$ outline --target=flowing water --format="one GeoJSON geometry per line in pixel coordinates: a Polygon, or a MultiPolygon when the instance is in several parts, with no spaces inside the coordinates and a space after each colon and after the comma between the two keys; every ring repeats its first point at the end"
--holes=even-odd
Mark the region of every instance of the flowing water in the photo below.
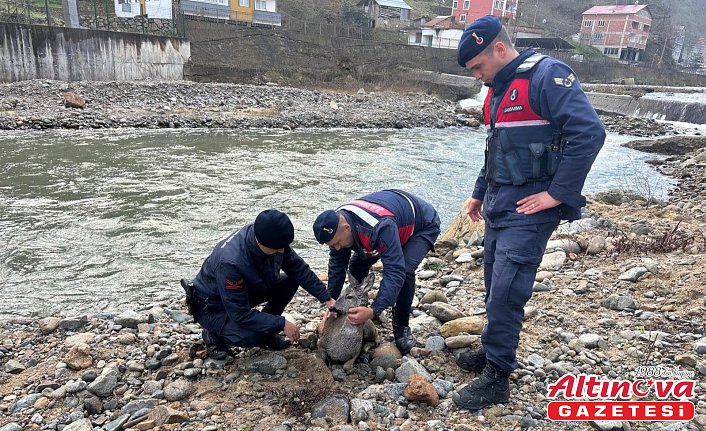
{"type": "MultiPolygon", "coordinates": [[[[114,312],[146,305],[182,293],[177,280],[194,275],[216,242],[255,217],[260,210],[273,207],[287,212],[295,222],[295,247],[317,272],[325,272],[326,249],[315,242],[310,228],[318,212],[380,188],[401,188],[418,194],[436,206],[446,226],[470,193],[482,160],[485,131],[452,128],[393,131],[317,130],[279,131],[210,131],[198,130],[152,131],[138,130],[21,132],[0,136],[0,317],[45,315],[59,310],[65,315],[102,311],[114,312]]],[[[627,137],[611,136],[588,179],[585,191],[630,187],[633,181],[649,179],[653,188],[665,194],[671,183],[642,161],[655,157],[619,146],[627,137]]]]}

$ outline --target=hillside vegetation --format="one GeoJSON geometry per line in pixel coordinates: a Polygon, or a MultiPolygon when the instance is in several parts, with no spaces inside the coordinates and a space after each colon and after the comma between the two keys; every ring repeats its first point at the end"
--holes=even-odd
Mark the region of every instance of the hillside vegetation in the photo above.
{"type": "MultiPolygon", "coordinates": [[[[617,0],[520,0],[518,8],[520,12],[520,24],[529,25],[535,24],[544,28],[552,35],[564,37],[578,32],[582,12],[594,5],[621,4],[633,4],[635,1],[617,0]]],[[[659,27],[663,22],[666,29],[674,25],[686,26],[688,38],[693,40],[706,34],[701,23],[706,22],[706,11],[702,0],[654,0],[647,2],[655,20],[653,28],[659,27]]],[[[359,0],[287,0],[278,3],[283,13],[293,18],[309,21],[324,21],[328,22],[347,21],[352,24],[360,17],[356,5],[359,0]]],[[[412,17],[446,15],[451,13],[452,0],[405,0],[412,8],[412,17]]]]}

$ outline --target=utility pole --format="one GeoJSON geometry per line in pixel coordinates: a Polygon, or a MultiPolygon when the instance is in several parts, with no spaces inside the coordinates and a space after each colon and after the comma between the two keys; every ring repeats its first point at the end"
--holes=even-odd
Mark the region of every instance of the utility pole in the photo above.
{"type": "Polygon", "coordinates": [[[520,0],[517,0],[515,7],[514,22],[512,36],[513,46],[516,42],[517,29],[517,25],[519,10],[520,0]]]}

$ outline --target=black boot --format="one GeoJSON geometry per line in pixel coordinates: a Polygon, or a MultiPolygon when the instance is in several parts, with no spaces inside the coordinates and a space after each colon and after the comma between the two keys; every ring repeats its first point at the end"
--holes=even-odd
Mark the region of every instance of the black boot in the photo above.
{"type": "Polygon", "coordinates": [[[202,338],[206,346],[207,352],[207,356],[212,359],[217,360],[225,360],[231,353],[229,348],[221,343],[219,343],[217,339],[214,335],[209,333],[206,329],[202,329],[202,338]]]}
{"type": "Polygon", "coordinates": [[[263,340],[262,345],[263,345],[272,350],[283,350],[291,346],[291,342],[281,335],[279,334],[265,334],[262,339],[263,340]]]}
{"type": "Polygon", "coordinates": [[[402,355],[407,355],[416,344],[416,340],[411,331],[408,325],[408,314],[404,320],[393,306],[392,313],[392,318],[393,334],[396,345],[402,355]]]}
{"type": "Polygon", "coordinates": [[[467,351],[460,354],[456,359],[456,364],[463,370],[469,372],[481,373],[485,369],[487,362],[485,350],[481,347],[478,351],[467,351]]]}
{"type": "Polygon", "coordinates": [[[506,403],[509,399],[509,373],[488,362],[481,375],[468,385],[458,392],[452,394],[452,400],[458,407],[474,411],[496,404],[506,403]]]}
{"type": "Polygon", "coordinates": [[[393,330],[396,345],[402,355],[407,355],[416,344],[416,339],[413,335],[409,326],[405,326],[400,329],[393,330]]]}

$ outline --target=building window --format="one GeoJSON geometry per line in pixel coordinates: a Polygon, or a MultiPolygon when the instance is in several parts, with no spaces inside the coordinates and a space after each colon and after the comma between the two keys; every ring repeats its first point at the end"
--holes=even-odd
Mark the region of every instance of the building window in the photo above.
{"type": "Polygon", "coordinates": [[[592,23],[592,21],[584,21],[583,25],[585,26],[583,27],[591,27],[592,23]]]}
{"type": "Polygon", "coordinates": [[[643,31],[645,32],[649,32],[650,30],[650,26],[648,25],[643,25],[643,31]]]}
{"type": "Polygon", "coordinates": [[[466,14],[461,14],[463,15],[460,15],[459,20],[460,18],[460,22],[466,22],[466,14]]]}
{"type": "Polygon", "coordinates": [[[632,28],[635,29],[639,29],[640,23],[636,21],[632,21],[632,28]]]}
{"type": "Polygon", "coordinates": [[[594,33],[593,36],[594,39],[597,40],[602,40],[603,38],[603,33],[594,33]]]}
{"type": "Polygon", "coordinates": [[[493,7],[496,9],[501,9],[501,4],[499,0],[496,0],[494,3],[495,6],[493,7]]]}
{"type": "Polygon", "coordinates": [[[266,11],[267,9],[267,2],[264,0],[255,0],[255,9],[258,10],[266,11]]]}
{"type": "Polygon", "coordinates": [[[603,20],[598,20],[597,23],[597,27],[604,27],[605,25],[605,21],[603,20]]]}
{"type": "Polygon", "coordinates": [[[617,55],[618,53],[618,48],[604,48],[604,54],[607,55],[617,55]]]}
{"type": "Polygon", "coordinates": [[[453,8],[454,10],[458,8],[458,2],[459,1],[455,0],[453,2],[452,10],[453,8]]]}
{"type": "Polygon", "coordinates": [[[463,5],[463,9],[466,10],[468,10],[470,6],[470,0],[465,0],[463,5]]]}
{"type": "Polygon", "coordinates": [[[250,0],[238,0],[239,2],[239,6],[242,7],[249,7],[250,5],[250,0]]]}

